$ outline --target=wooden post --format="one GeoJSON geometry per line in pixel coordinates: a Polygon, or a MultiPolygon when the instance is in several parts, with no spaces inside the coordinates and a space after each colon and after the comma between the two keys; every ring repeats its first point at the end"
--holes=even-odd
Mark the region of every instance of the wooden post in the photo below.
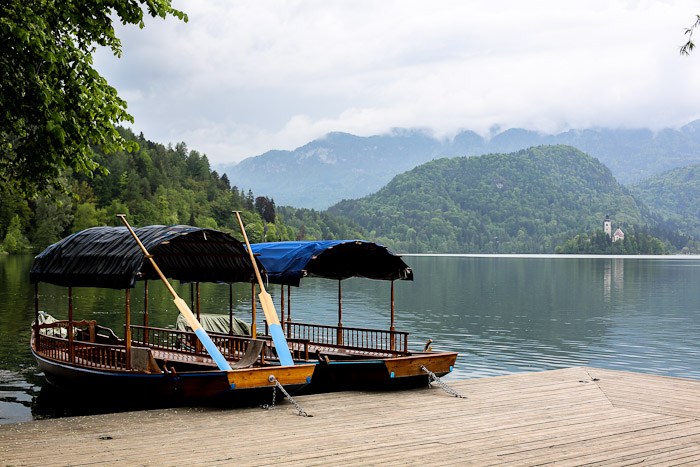
{"type": "Polygon", "coordinates": [[[291,331],[292,317],[291,310],[292,312],[291,301],[291,287],[289,284],[287,287],[287,335],[291,337],[291,331]]]}
{"type": "Polygon", "coordinates": [[[255,289],[255,285],[253,282],[251,285],[251,294],[252,308],[251,331],[251,338],[257,338],[256,315],[256,302],[255,289]]]}
{"type": "Polygon", "coordinates": [[[144,333],[143,332],[144,340],[143,344],[148,344],[149,340],[149,328],[148,330],[149,322],[149,298],[148,281],[147,278],[144,282],[144,315],[143,319],[144,333]]]}
{"type": "Polygon", "coordinates": [[[73,306],[72,287],[68,287],[68,325],[67,329],[68,335],[69,356],[69,360],[72,364],[75,360],[74,338],[73,333],[73,306]]]}
{"type": "MultiPolygon", "coordinates": [[[[200,317],[201,315],[200,310],[201,306],[200,297],[200,282],[196,282],[195,291],[196,289],[196,318],[201,324],[200,317]]],[[[195,349],[198,354],[202,351],[202,344],[198,339],[195,343],[195,349]]]]}
{"type": "Polygon", "coordinates": [[[281,285],[280,303],[281,307],[281,323],[280,323],[283,330],[284,330],[285,326],[285,309],[284,290],[284,286],[282,283],[281,285]]]}
{"type": "Polygon", "coordinates": [[[34,288],[34,302],[35,320],[34,337],[35,347],[38,352],[39,349],[39,341],[40,337],[39,328],[39,296],[38,281],[34,288]]]}
{"type": "Polygon", "coordinates": [[[229,283],[229,335],[233,335],[233,283],[229,283]]]}
{"type": "Polygon", "coordinates": [[[394,279],[391,282],[391,300],[390,306],[391,310],[390,325],[390,348],[392,351],[395,350],[395,333],[394,335],[395,329],[395,296],[394,279]]]}
{"type": "Polygon", "coordinates": [[[131,328],[130,330],[131,323],[131,319],[130,294],[130,290],[128,287],[125,291],[125,361],[125,365],[127,370],[131,370],[131,328]]]}
{"type": "Polygon", "coordinates": [[[200,288],[200,282],[196,282],[196,313],[197,320],[200,320],[201,310],[200,288]]]}
{"type": "Polygon", "coordinates": [[[343,345],[342,318],[342,282],[340,279],[338,282],[338,318],[337,341],[337,345],[343,345]]]}

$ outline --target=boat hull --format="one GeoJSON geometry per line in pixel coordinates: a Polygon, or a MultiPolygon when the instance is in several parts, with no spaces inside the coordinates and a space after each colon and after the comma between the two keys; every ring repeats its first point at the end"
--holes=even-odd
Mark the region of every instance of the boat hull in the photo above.
{"type": "Polygon", "coordinates": [[[368,359],[355,359],[333,360],[317,362],[310,385],[302,389],[303,394],[340,391],[345,390],[388,390],[405,389],[427,385],[429,381],[429,376],[422,368],[423,366],[437,376],[444,376],[453,370],[458,353],[454,352],[427,352],[405,356],[388,358],[368,359]]]}
{"type": "Polygon", "coordinates": [[[123,401],[156,402],[160,405],[178,405],[186,403],[225,404],[251,404],[270,400],[276,380],[280,382],[290,394],[294,394],[309,383],[314,369],[314,365],[296,365],[292,367],[269,366],[227,371],[215,370],[160,373],[147,373],[112,371],[81,367],[51,360],[39,355],[32,349],[39,368],[44,374],[46,381],[58,389],[89,397],[97,394],[101,397],[118,397],[123,401]]]}

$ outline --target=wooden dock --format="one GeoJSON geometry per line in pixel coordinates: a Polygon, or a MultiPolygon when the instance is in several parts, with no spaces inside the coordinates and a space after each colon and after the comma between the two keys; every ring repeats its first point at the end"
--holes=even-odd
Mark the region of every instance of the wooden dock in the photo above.
{"type": "Polygon", "coordinates": [[[274,409],[171,409],[46,420],[0,426],[0,466],[119,465],[364,465],[418,464],[425,465],[606,465],[700,465],[700,381],[696,381],[582,367],[568,369],[462,381],[449,384],[468,398],[453,398],[439,388],[380,393],[347,392],[300,397],[296,399],[312,417],[300,417],[288,401],[274,409]]]}

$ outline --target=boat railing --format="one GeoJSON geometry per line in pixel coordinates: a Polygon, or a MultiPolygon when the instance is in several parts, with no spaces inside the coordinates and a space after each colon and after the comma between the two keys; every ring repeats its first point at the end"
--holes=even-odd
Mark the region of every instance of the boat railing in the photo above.
{"type": "Polygon", "coordinates": [[[125,346],[119,345],[105,344],[94,342],[95,330],[95,321],[81,321],[72,323],[74,338],[68,339],[69,321],[58,321],[53,323],[37,325],[39,332],[35,334],[35,351],[44,357],[53,360],[68,363],[78,363],[82,366],[110,370],[127,370],[125,346]]]}
{"type": "Polygon", "coordinates": [[[312,345],[317,345],[359,351],[365,351],[382,352],[392,354],[404,354],[408,352],[408,332],[339,326],[322,325],[296,322],[287,322],[288,339],[301,339],[309,341],[312,345]]]}
{"type": "MultiPolygon", "coordinates": [[[[132,343],[138,344],[155,349],[199,355],[205,357],[209,355],[194,332],[152,327],[146,327],[138,325],[131,325],[131,331],[132,343]]],[[[244,356],[252,339],[249,337],[208,332],[209,337],[227,360],[238,360],[244,356]]],[[[263,364],[267,351],[262,351],[261,358],[263,364]]]]}
{"type": "MultiPolygon", "coordinates": [[[[309,350],[311,343],[308,339],[296,339],[288,338],[286,339],[291,355],[294,360],[309,360],[309,350]]],[[[258,339],[262,339],[266,341],[266,349],[265,354],[267,358],[277,359],[277,355],[274,347],[274,343],[271,336],[267,335],[262,336],[258,336],[258,339]]]]}

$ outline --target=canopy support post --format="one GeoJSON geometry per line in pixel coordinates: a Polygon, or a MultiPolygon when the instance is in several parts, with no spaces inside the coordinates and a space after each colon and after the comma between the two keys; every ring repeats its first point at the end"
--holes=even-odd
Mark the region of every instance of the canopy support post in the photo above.
{"type": "Polygon", "coordinates": [[[148,330],[149,322],[149,300],[148,281],[147,278],[144,282],[144,315],[143,319],[144,333],[144,344],[148,344],[149,340],[149,328],[148,330]]]}
{"type": "Polygon", "coordinates": [[[337,341],[337,345],[344,345],[343,339],[342,320],[342,284],[341,280],[338,280],[338,318],[337,341]]]}
{"type": "Polygon", "coordinates": [[[74,363],[75,359],[74,338],[73,333],[73,304],[72,287],[68,287],[68,325],[67,330],[68,334],[69,360],[72,363],[74,363]]]}
{"type": "Polygon", "coordinates": [[[251,293],[252,309],[251,332],[251,338],[257,338],[256,315],[256,306],[255,287],[255,283],[251,283],[251,293]]]}
{"type": "Polygon", "coordinates": [[[34,340],[37,351],[39,348],[39,337],[40,339],[39,332],[39,294],[38,281],[34,286],[34,307],[35,317],[34,340]]]}
{"type": "Polygon", "coordinates": [[[284,330],[285,326],[285,309],[284,288],[284,284],[281,284],[280,302],[281,312],[281,322],[280,324],[282,329],[284,330]]]}
{"type": "Polygon", "coordinates": [[[391,283],[391,293],[390,306],[391,310],[390,325],[390,348],[392,351],[395,350],[395,307],[395,292],[394,281],[392,278],[391,283]]]}
{"type": "Polygon", "coordinates": [[[287,287],[287,336],[290,336],[291,334],[292,315],[291,312],[291,287],[289,284],[287,287]]]}
{"type": "Polygon", "coordinates": [[[125,291],[125,300],[126,304],[125,309],[125,364],[127,370],[131,370],[131,302],[130,304],[131,298],[130,290],[128,287],[125,291]]]}
{"type": "MultiPolygon", "coordinates": [[[[200,282],[196,282],[195,288],[196,292],[196,317],[197,321],[201,323],[200,312],[200,282]]],[[[202,351],[202,344],[198,339],[195,343],[196,352],[198,353],[202,351]]]]}
{"type": "Polygon", "coordinates": [[[233,283],[229,283],[229,335],[233,335],[233,283]]]}
{"type": "Polygon", "coordinates": [[[200,319],[201,310],[200,289],[200,282],[196,282],[196,306],[197,318],[198,322],[200,319]]]}

